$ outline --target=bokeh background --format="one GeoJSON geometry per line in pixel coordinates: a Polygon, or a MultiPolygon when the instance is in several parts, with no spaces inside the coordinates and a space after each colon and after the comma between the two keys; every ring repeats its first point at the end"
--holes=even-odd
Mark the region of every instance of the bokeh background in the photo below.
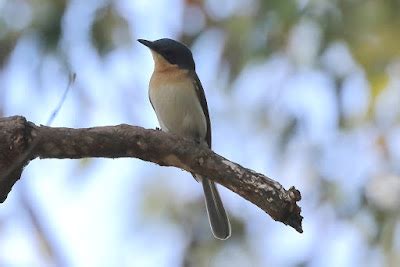
{"type": "Polygon", "coordinates": [[[314,266],[400,266],[400,29],[400,1],[346,0],[234,0],[155,0],[151,1],[119,0],[0,0],[0,116],[22,115],[38,124],[45,124],[60,100],[71,74],[76,73],[76,80],[52,126],[87,127],[126,123],[151,128],[158,126],[147,97],[147,88],[153,65],[149,51],[136,42],[136,38],[153,39],[168,37],[184,41],[193,51],[198,73],[206,92],[212,121],[214,150],[225,157],[280,181],[285,187],[296,186],[302,193],[303,234],[274,221],[258,208],[224,188],[220,190],[232,222],[232,237],[225,242],[214,239],[209,228],[201,188],[187,172],[133,159],[37,160],[31,162],[5,202],[0,205],[0,266],[314,266]]]}

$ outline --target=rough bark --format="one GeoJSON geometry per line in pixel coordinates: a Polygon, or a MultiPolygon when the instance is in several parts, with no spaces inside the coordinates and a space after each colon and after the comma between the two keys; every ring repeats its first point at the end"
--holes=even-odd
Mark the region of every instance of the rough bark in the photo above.
{"type": "Polygon", "coordinates": [[[89,157],[98,157],[111,158],[128,157],[137,158],[164,166],[174,166],[209,178],[236,193],[259,207],[267,213],[275,220],[291,226],[299,232],[302,232],[302,221],[301,210],[297,203],[301,198],[300,192],[293,187],[286,190],[276,181],[237,164],[190,140],[156,130],[151,130],[125,124],[114,126],[75,129],[38,126],[19,116],[0,118],[0,202],[4,202],[12,187],[19,178],[25,165],[32,159],[39,158],[75,159],[89,157]]]}

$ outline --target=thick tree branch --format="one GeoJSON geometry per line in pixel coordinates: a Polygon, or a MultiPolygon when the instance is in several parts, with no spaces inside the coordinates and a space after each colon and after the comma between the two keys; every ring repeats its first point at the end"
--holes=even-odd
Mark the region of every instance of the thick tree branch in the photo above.
{"type": "Polygon", "coordinates": [[[300,192],[293,187],[286,190],[277,182],[263,175],[250,170],[228,160],[212,151],[205,146],[201,146],[192,141],[170,134],[155,130],[150,130],[135,126],[123,125],[77,129],[65,128],[56,128],[36,125],[19,116],[0,119],[0,202],[4,201],[12,186],[20,177],[23,167],[36,157],[43,158],[73,159],[89,157],[103,157],[108,158],[131,157],[153,162],[163,166],[173,166],[205,176],[233,191],[259,207],[267,213],[275,220],[291,226],[302,233],[302,221],[301,210],[297,203],[301,198],[300,192]]]}

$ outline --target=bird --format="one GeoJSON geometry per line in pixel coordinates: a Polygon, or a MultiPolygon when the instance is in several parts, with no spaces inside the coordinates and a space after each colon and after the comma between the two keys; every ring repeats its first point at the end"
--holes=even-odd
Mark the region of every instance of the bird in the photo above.
{"type": "MultiPolygon", "coordinates": [[[[211,125],[208,107],[203,87],[195,69],[195,64],[191,50],[184,44],[175,40],[167,38],[163,38],[153,41],[142,39],[138,39],[139,42],[150,49],[154,63],[154,69],[149,84],[149,96],[150,102],[155,112],[162,131],[168,132],[182,137],[191,139],[202,145],[207,145],[211,150],[211,125]]],[[[213,235],[218,239],[224,240],[230,237],[231,233],[231,228],[230,223],[219,193],[216,184],[208,178],[192,173],[193,177],[202,184],[209,221],[213,235]]]]}

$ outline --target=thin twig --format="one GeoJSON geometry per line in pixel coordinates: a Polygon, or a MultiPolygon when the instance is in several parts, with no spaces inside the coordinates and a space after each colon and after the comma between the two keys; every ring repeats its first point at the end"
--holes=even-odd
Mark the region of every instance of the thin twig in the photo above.
{"type": "Polygon", "coordinates": [[[70,88],[71,88],[76,78],[76,73],[70,73],[68,83],[60,100],[58,104],[52,113],[47,121],[46,125],[49,126],[50,126],[53,121],[60,110],[62,106],[65,101],[70,88]]]}

